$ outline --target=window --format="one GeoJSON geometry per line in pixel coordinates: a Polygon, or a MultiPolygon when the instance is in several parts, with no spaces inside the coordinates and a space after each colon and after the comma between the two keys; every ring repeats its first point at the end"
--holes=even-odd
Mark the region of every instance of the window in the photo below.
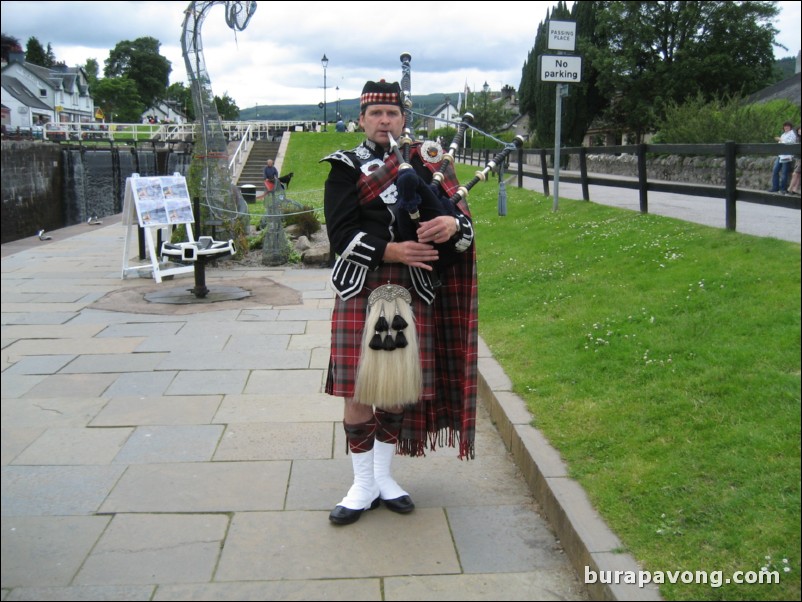
{"type": "Polygon", "coordinates": [[[47,90],[40,87],[39,92],[40,97],[46,97],[47,95],[47,90]]]}

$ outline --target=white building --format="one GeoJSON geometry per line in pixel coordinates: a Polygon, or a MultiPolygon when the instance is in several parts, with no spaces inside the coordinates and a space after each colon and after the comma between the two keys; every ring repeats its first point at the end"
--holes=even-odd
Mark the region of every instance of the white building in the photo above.
{"type": "Polygon", "coordinates": [[[58,65],[52,68],[47,68],[25,62],[23,52],[12,52],[9,56],[9,62],[2,67],[2,104],[9,109],[7,128],[30,127],[49,122],[62,123],[90,123],[95,121],[95,110],[93,100],[89,94],[89,87],[86,74],[83,68],[58,65]]]}
{"type": "Polygon", "coordinates": [[[460,106],[452,105],[449,97],[445,97],[444,102],[437,107],[431,114],[424,119],[424,126],[429,135],[433,130],[445,127],[455,127],[454,122],[458,122],[462,119],[459,113],[460,106]]]}
{"type": "Polygon", "coordinates": [[[50,122],[55,120],[55,111],[42,100],[36,96],[18,78],[2,73],[2,92],[0,96],[4,110],[2,122],[8,132],[13,132],[19,128],[29,133],[32,127],[43,122],[50,122]]]}
{"type": "Polygon", "coordinates": [[[144,112],[142,116],[143,123],[147,122],[150,117],[153,117],[157,123],[170,123],[183,124],[188,122],[188,119],[176,102],[171,100],[160,101],[155,105],[144,112]]]}

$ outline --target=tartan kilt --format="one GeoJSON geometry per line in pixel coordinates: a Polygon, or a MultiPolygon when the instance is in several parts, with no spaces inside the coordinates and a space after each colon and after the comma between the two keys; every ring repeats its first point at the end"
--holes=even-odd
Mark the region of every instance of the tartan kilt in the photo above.
{"type": "MultiPolygon", "coordinates": [[[[408,266],[401,264],[386,264],[373,271],[367,272],[365,284],[359,294],[347,300],[342,300],[339,296],[335,296],[335,305],[332,316],[331,354],[325,391],[331,395],[349,398],[353,397],[364,329],[368,310],[368,297],[372,291],[382,285],[390,283],[402,286],[412,292],[412,312],[414,317],[420,355],[422,374],[422,393],[419,401],[433,399],[435,392],[434,331],[432,320],[432,308],[420,299],[414,291],[408,266]]],[[[387,316],[388,320],[392,322],[392,316],[387,316]]]]}
{"type": "MultiPolygon", "coordinates": [[[[475,252],[473,248],[465,252],[457,263],[441,271],[442,286],[438,288],[434,303],[429,307],[413,292],[413,308],[421,353],[423,377],[423,395],[417,404],[406,407],[396,453],[415,457],[425,455],[426,448],[434,452],[439,447],[458,447],[460,459],[472,459],[475,455],[476,404],[477,398],[478,315],[475,252]]],[[[401,264],[388,264],[368,274],[366,284],[360,294],[344,302],[337,296],[333,313],[331,356],[326,387],[327,394],[352,398],[367,308],[367,298],[373,289],[389,281],[410,288],[411,282],[408,268],[401,264]]]]}

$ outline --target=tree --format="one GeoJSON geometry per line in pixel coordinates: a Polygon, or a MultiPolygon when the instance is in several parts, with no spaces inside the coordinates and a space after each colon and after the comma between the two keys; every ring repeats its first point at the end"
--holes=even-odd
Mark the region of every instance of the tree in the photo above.
{"type": "MultiPolygon", "coordinates": [[[[599,116],[609,103],[607,96],[600,91],[597,84],[599,73],[595,65],[588,60],[583,67],[581,82],[570,85],[569,96],[563,100],[565,130],[565,141],[568,146],[581,146],[588,128],[599,116]]],[[[571,17],[576,23],[577,39],[576,46],[579,56],[588,56],[588,49],[604,44],[603,36],[597,32],[597,15],[603,8],[604,2],[592,1],[575,2],[572,8],[571,17]]]]}
{"type": "MultiPolygon", "coordinates": [[[[48,43],[47,47],[46,54],[47,67],[51,67],[57,64],[58,62],[56,59],[51,43],[48,43]]],[[[63,64],[63,60],[61,63],[63,64]]]]}
{"type": "MultiPolygon", "coordinates": [[[[520,89],[520,112],[528,116],[533,140],[538,146],[548,146],[554,143],[555,125],[556,83],[540,81],[539,56],[555,53],[548,49],[548,20],[573,20],[576,24],[577,41],[576,52],[584,58],[586,48],[598,44],[600,39],[596,32],[596,15],[603,3],[593,1],[575,2],[570,12],[561,0],[547,15],[545,22],[539,23],[534,46],[524,64],[520,89]]],[[[597,71],[589,61],[583,60],[582,82],[569,84],[569,94],[562,102],[563,113],[561,117],[563,137],[562,141],[569,146],[580,145],[589,126],[606,104],[606,100],[596,85],[597,71]]]]}
{"type": "Polygon", "coordinates": [[[163,98],[169,82],[169,75],[172,69],[170,61],[159,53],[160,42],[153,37],[143,37],[132,41],[120,41],[111,52],[105,63],[104,75],[108,78],[125,77],[135,82],[139,98],[146,108],[152,106],[159,100],[163,98]]]}
{"type": "Polygon", "coordinates": [[[218,113],[222,120],[232,121],[239,119],[240,110],[233,99],[225,92],[222,98],[215,96],[214,100],[218,113]]]}
{"type": "Polygon", "coordinates": [[[771,81],[773,62],[773,41],[777,31],[771,23],[778,13],[775,2],[751,1],[666,1],[614,1],[604,3],[604,8],[598,12],[596,33],[600,36],[601,45],[587,47],[587,58],[598,72],[598,89],[613,100],[605,114],[609,122],[641,139],[663,115],[668,102],[680,102],[701,92],[706,99],[719,94],[752,93],[771,81]]]}
{"type": "Polygon", "coordinates": [[[8,62],[10,54],[14,52],[21,52],[22,48],[18,39],[3,33],[0,36],[0,53],[4,62],[8,62]]]}
{"type": "Polygon", "coordinates": [[[47,57],[45,49],[36,37],[30,37],[27,42],[25,51],[26,57],[26,61],[35,65],[47,67],[47,57]]]}
{"type": "Polygon", "coordinates": [[[181,108],[189,121],[194,121],[195,117],[194,108],[191,91],[183,82],[176,82],[169,86],[165,94],[165,100],[172,100],[181,108]]]}
{"type": "Polygon", "coordinates": [[[99,64],[96,58],[88,58],[84,66],[84,70],[86,73],[88,84],[92,90],[99,80],[99,64]]]}
{"type": "Polygon", "coordinates": [[[137,89],[137,83],[129,78],[124,77],[105,78],[98,81],[93,91],[94,104],[101,108],[109,121],[113,122],[138,123],[146,107],[140,99],[137,89]]]}
{"type": "Polygon", "coordinates": [[[58,64],[50,42],[45,49],[36,37],[33,36],[28,39],[26,46],[26,61],[36,65],[48,68],[53,67],[58,64]]]}
{"type": "MultiPolygon", "coordinates": [[[[469,91],[466,98],[466,110],[474,115],[473,126],[489,134],[493,134],[512,119],[514,112],[506,108],[503,98],[494,98],[489,89],[478,93],[469,91]]],[[[476,148],[477,144],[493,147],[498,145],[486,139],[477,139],[474,133],[471,146],[476,148]]]]}
{"type": "Polygon", "coordinates": [[[529,116],[529,126],[533,141],[539,146],[547,146],[553,142],[555,129],[555,83],[540,82],[539,61],[540,56],[550,54],[547,47],[548,39],[548,24],[550,20],[566,20],[570,18],[570,13],[564,2],[560,0],[557,5],[547,12],[545,20],[538,25],[534,46],[525,62],[520,85],[520,111],[529,116]]]}

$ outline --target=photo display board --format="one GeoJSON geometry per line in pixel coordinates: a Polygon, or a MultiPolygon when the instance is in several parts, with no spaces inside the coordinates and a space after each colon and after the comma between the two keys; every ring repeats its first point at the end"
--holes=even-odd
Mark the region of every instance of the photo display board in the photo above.
{"type": "Polygon", "coordinates": [[[185,177],[177,176],[145,177],[129,178],[130,185],[139,223],[143,227],[150,227],[192,223],[194,221],[191,203],[185,177]]]}

